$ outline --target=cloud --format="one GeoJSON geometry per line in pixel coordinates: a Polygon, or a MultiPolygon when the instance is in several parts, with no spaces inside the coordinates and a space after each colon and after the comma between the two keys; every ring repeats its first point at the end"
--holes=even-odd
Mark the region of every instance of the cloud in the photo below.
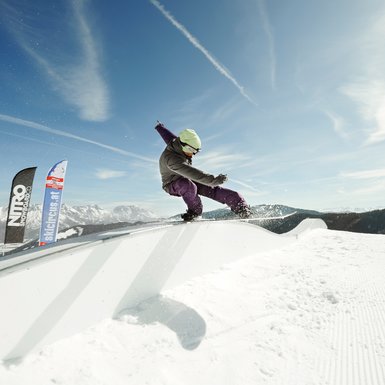
{"type": "Polygon", "coordinates": [[[78,141],[87,143],[125,156],[131,157],[142,160],[148,162],[157,163],[154,159],[149,158],[130,152],[123,150],[119,148],[102,143],[82,137],[69,133],[65,131],[54,129],[44,125],[30,121],[14,117],[7,115],[0,114],[0,120],[14,124],[19,125],[30,128],[40,131],[55,135],[72,139],[78,141]]]}
{"type": "Polygon", "coordinates": [[[366,79],[341,87],[341,92],[354,101],[358,106],[358,110],[363,120],[369,123],[372,127],[368,138],[366,144],[373,144],[385,140],[385,81],[372,79],[373,80],[366,79]]]}
{"type": "Polygon", "coordinates": [[[342,177],[357,179],[365,179],[378,178],[385,177],[385,169],[374,169],[372,170],[368,170],[352,172],[342,173],[341,174],[342,177]]]}
{"type": "Polygon", "coordinates": [[[349,136],[345,129],[346,125],[345,119],[342,117],[331,111],[327,110],[323,110],[323,111],[328,118],[329,118],[332,123],[333,128],[336,133],[343,139],[347,139],[349,136]]]}
{"type": "Polygon", "coordinates": [[[2,2],[2,8],[5,12],[5,17],[9,28],[22,48],[39,66],[43,70],[50,80],[54,89],[60,94],[68,104],[75,106],[81,119],[89,121],[105,121],[109,115],[109,100],[108,89],[101,72],[101,59],[99,50],[86,17],[85,0],[73,0],[68,2],[71,8],[71,18],[59,12],[49,14],[50,10],[44,9],[27,8],[21,4],[17,5],[2,2]],[[61,34],[65,39],[59,40],[53,38],[59,28],[65,29],[61,34]],[[47,26],[56,25],[55,30],[50,30],[47,26]],[[70,44],[73,40],[74,44],[70,44]]]}
{"type": "Polygon", "coordinates": [[[275,90],[276,88],[276,62],[275,47],[275,43],[272,29],[267,12],[265,0],[258,0],[258,8],[262,23],[262,27],[267,37],[269,50],[269,55],[271,67],[270,68],[270,76],[272,89],[275,90]]]}
{"type": "Polygon", "coordinates": [[[255,192],[255,196],[262,195],[263,195],[266,193],[262,191],[249,184],[236,179],[230,178],[229,177],[229,181],[237,184],[241,186],[247,188],[245,189],[251,190],[254,194],[255,192]]]}
{"type": "Polygon", "coordinates": [[[161,3],[157,0],[149,0],[163,15],[169,22],[173,25],[187,38],[189,42],[203,54],[219,73],[225,77],[232,82],[234,86],[238,89],[242,96],[248,100],[251,103],[257,107],[257,104],[245,91],[244,87],[240,85],[238,81],[233,77],[228,69],[216,59],[214,57],[198,40],[198,39],[191,34],[182,24],[177,21],[171,13],[167,11],[161,3]]]}
{"type": "Polygon", "coordinates": [[[355,49],[357,53],[359,68],[359,75],[354,79],[340,88],[340,92],[352,100],[357,106],[358,111],[361,117],[368,125],[365,134],[368,136],[365,144],[369,145],[378,143],[385,140],[385,78],[383,70],[385,66],[385,48],[383,43],[383,39],[385,32],[385,6],[383,9],[376,11],[365,30],[359,31],[359,35],[355,40],[355,49]]]}
{"type": "Polygon", "coordinates": [[[212,172],[216,171],[220,172],[225,173],[229,170],[238,169],[241,165],[250,160],[250,157],[246,155],[240,153],[236,154],[232,151],[219,150],[217,151],[202,152],[197,159],[200,163],[202,168],[207,169],[208,172],[212,172]]]}
{"type": "Polygon", "coordinates": [[[374,194],[381,193],[385,191],[385,182],[381,182],[381,183],[372,184],[367,186],[364,186],[361,188],[353,190],[351,188],[349,191],[349,195],[366,196],[366,197],[372,194],[374,194]]]}
{"type": "Polygon", "coordinates": [[[105,180],[106,179],[120,178],[126,176],[127,174],[127,172],[123,171],[112,170],[108,169],[98,169],[95,174],[95,176],[99,179],[105,180]]]}

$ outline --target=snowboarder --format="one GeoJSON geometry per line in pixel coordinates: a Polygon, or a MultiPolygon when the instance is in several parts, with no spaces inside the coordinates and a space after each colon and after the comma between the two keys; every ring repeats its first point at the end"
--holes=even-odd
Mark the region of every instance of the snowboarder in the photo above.
{"type": "Polygon", "coordinates": [[[162,123],[158,122],[155,128],[161,136],[167,145],[160,158],[159,163],[163,189],[170,195],[182,197],[187,206],[187,212],[181,215],[183,221],[192,221],[201,215],[203,210],[202,202],[200,196],[204,196],[229,206],[231,210],[242,218],[247,218],[251,215],[251,211],[245,200],[238,192],[218,186],[227,181],[227,175],[221,174],[215,176],[204,172],[192,166],[192,157],[200,151],[201,147],[201,141],[196,132],[192,129],[186,129],[181,132],[178,137],[168,130],[162,123]]]}

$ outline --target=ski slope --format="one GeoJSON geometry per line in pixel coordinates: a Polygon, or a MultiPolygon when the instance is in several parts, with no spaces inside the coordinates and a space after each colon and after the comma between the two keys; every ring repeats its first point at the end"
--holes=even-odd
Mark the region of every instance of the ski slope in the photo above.
{"type": "MultiPolygon", "coordinates": [[[[49,344],[43,343],[30,351],[20,363],[5,362],[0,368],[0,384],[15,385],[75,384],[79,385],[176,384],[278,384],[383,385],[385,381],[385,286],[383,275],[385,264],[385,236],[330,231],[320,227],[321,222],[310,221],[289,234],[277,236],[259,228],[244,224],[199,223],[140,232],[136,236],[118,235],[113,239],[120,242],[131,237],[137,248],[140,240],[158,239],[158,246],[168,230],[192,232],[197,236],[188,247],[180,240],[188,258],[196,258],[196,264],[205,265],[208,255],[202,255],[205,243],[216,260],[222,253],[225,258],[205,269],[186,273],[180,281],[167,279],[158,294],[131,307],[115,307],[116,314],[96,322],[73,335],[49,344]],[[232,240],[240,238],[252,244],[235,243],[232,248],[232,240]],[[232,227],[227,234],[226,226],[232,227]]],[[[194,266],[179,258],[171,270],[175,273],[194,266]]],[[[20,317],[31,321],[30,312],[19,313],[20,317]]],[[[146,274],[144,281],[151,286],[153,277],[146,274]]],[[[162,275],[161,265],[155,264],[158,275],[162,275]]],[[[81,291],[91,290],[92,280],[81,291]]],[[[44,265],[43,259],[35,260],[36,265],[44,265]]],[[[110,245],[110,241],[99,241],[100,245],[110,245]]],[[[115,287],[115,283],[109,280],[107,286],[115,287]]],[[[65,314],[71,313],[71,306],[67,306],[65,314]]],[[[106,261],[99,273],[108,266],[106,261]]],[[[127,297],[131,305],[136,301],[127,297]]],[[[120,281],[118,276],[108,277],[120,281]]],[[[90,249],[92,242],[83,248],[90,249]]]]}

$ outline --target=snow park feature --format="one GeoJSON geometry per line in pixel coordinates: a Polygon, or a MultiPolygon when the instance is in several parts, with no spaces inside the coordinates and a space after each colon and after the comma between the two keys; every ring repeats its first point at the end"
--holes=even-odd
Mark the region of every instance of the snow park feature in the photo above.
{"type": "Polygon", "coordinates": [[[135,306],[142,301],[160,294],[162,290],[168,289],[182,283],[195,276],[210,272],[231,261],[251,255],[257,251],[263,251],[282,246],[294,241],[295,237],[282,237],[255,226],[240,222],[198,222],[187,225],[172,225],[149,229],[141,229],[129,234],[109,233],[97,238],[60,244],[56,247],[48,247],[16,256],[0,262],[0,292],[12,294],[0,300],[0,308],[13,309],[0,319],[1,339],[0,358],[6,361],[18,359],[38,347],[77,332],[105,318],[117,316],[122,310],[135,306]],[[223,247],[223,239],[229,239],[228,243],[223,247]],[[29,317],[22,316],[26,311],[29,317]]]}
{"type": "Polygon", "coordinates": [[[385,351],[384,301],[385,285],[383,279],[385,247],[382,235],[352,233],[328,230],[319,218],[303,222],[294,232],[278,235],[250,224],[237,221],[206,221],[141,229],[126,235],[123,230],[72,240],[2,261],[0,290],[7,295],[1,297],[1,308],[5,309],[0,320],[1,350],[0,383],[9,385],[74,384],[80,385],[135,384],[286,384],[291,385],[320,384],[341,385],[354,384],[379,385],[384,383],[385,351]]]}

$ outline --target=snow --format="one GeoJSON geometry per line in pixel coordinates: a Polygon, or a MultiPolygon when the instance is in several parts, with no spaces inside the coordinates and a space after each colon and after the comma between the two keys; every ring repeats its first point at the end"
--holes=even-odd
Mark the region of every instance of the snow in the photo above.
{"type": "MultiPolygon", "coordinates": [[[[153,384],[160,385],[189,384],[232,385],[271,384],[300,385],[384,385],[385,379],[385,283],[383,276],[385,269],[385,236],[340,232],[314,228],[296,235],[297,240],[278,249],[259,252],[228,263],[210,272],[191,279],[127,310],[114,319],[106,319],[77,334],[48,345],[29,355],[20,363],[0,366],[0,384],[9,385],[108,385],[153,384]]],[[[227,246],[218,243],[219,251],[227,246]]],[[[201,242],[208,241],[201,235],[201,242]]]]}
{"type": "Polygon", "coordinates": [[[0,359],[8,361],[18,359],[42,346],[74,334],[107,318],[114,317],[124,309],[135,306],[145,300],[183,283],[194,277],[213,271],[225,264],[254,254],[259,251],[266,251],[295,242],[296,237],[278,235],[248,223],[236,221],[203,221],[185,224],[159,224],[134,230],[111,236],[109,232],[82,237],[19,253],[0,261],[0,293],[12,293],[6,296],[0,296],[0,308],[9,310],[0,316],[0,359]],[[224,245],[224,240],[231,240],[224,245]],[[22,317],[27,312],[28,318],[22,317]]]}

